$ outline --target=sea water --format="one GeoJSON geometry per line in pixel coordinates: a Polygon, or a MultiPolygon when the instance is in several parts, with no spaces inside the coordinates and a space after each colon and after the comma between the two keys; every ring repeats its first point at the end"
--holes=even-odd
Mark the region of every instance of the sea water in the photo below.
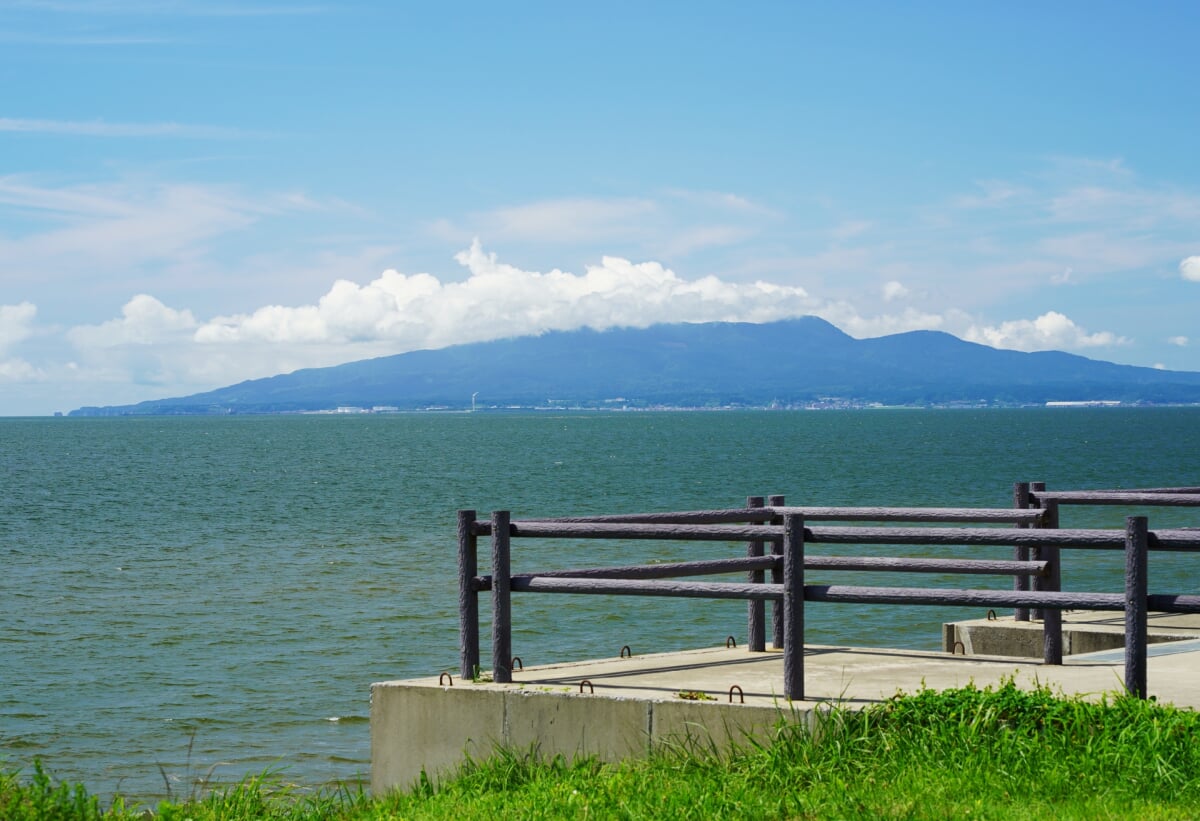
{"type": "MultiPolygon", "coordinates": [[[[55,777],[147,801],[192,793],[198,777],[227,783],[268,769],[305,788],[363,779],[369,768],[369,686],[376,681],[457,671],[455,510],[510,510],[515,518],[742,506],[748,495],[784,494],[792,505],[1010,506],[1016,481],[1046,481],[1051,489],[1200,485],[1200,409],[1074,409],[811,411],[807,412],[581,412],[0,420],[0,769],[29,768],[37,757],[55,777]]],[[[514,651],[527,664],[616,655],[623,644],[642,654],[722,644],[728,634],[744,638],[745,603],[589,596],[517,596],[514,602],[514,651]]],[[[808,642],[935,649],[942,621],[981,616],[961,609],[814,604],[806,615],[808,642]]],[[[738,555],[740,545],[539,541],[514,545],[514,570],[738,555]]],[[[1200,525],[1196,509],[1066,508],[1062,526],[1123,526],[1124,514],[1148,513],[1152,527],[1200,525]]],[[[1063,586],[1069,589],[1120,590],[1120,555],[1066,555],[1063,586]]],[[[1154,555],[1150,583],[1156,592],[1197,592],[1200,560],[1154,555]]],[[[1012,581],[927,577],[914,584],[1009,586],[1012,581]]],[[[880,577],[866,583],[901,584],[906,580],[880,577]]]]}

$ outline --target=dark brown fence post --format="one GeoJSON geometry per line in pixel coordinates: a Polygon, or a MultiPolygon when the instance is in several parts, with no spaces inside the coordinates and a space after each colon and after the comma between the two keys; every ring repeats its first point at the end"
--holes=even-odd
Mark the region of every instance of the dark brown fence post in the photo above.
{"type": "Polygon", "coordinates": [[[784,517],[783,562],[784,659],[784,694],[789,700],[798,701],[804,699],[804,674],[803,663],[804,641],[804,518],[798,514],[789,514],[784,517]]]}
{"type": "MultiPolygon", "coordinates": [[[[765,604],[763,600],[752,600],[748,602],[747,617],[747,644],[749,652],[765,652],[765,604]]],[[[763,557],[764,553],[764,543],[760,540],[747,542],[747,556],[751,558],[763,557]]],[[[748,582],[760,584],[764,582],[765,576],[763,570],[753,570],[748,572],[748,582]]],[[[747,497],[746,503],[748,508],[762,508],[764,504],[764,497],[760,496],[747,497]]]]}
{"type": "Polygon", "coordinates": [[[1126,518],[1125,641],[1125,687],[1128,693],[1142,699],[1147,698],[1147,688],[1148,566],[1148,518],[1140,516],[1131,516],[1126,518]]]}
{"type": "MultiPolygon", "coordinates": [[[[1044,509],[1046,504],[1041,500],[1036,498],[1036,494],[1043,492],[1045,488],[1045,482],[1030,482],[1030,493],[1036,499],[1035,504],[1044,509]]],[[[1033,579],[1031,587],[1036,591],[1041,591],[1045,589],[1045,579],[1044,575],[1033,579]]],[[[1043,609],[1034,607],[1030,612],[1032,620],[1043,621],[1043,609]]],[[[1040,560],[1044,559],[1041,548],[1035,547],[1029,552],[1032,559],[1040,560]]],[[[1044,517],[1038,527],[1043,528],[1049,527],[1047,521],[1044,517]]]]}
{"type": "Polygon", "coordinates": [[[493,682],[507,683],[512,681],[511,668],[512,649],[511,644],[511,579],[510,556],[510,513],[506,511],[495,511],[492,515],[492,558],[493,570],[492,587],[493,609],[493,682]]]}
{"type": "MultiPolygon", "coordinates": [[[[781,649],[784,645],[784,618],[782,602],[772,601],[772,644],[775,649],[781,649]]],[[[772,582],[776,584],[784,584],[784,572],[781,566],[772,569],[772,582]]],[[[768,497],[768,504],[772,507],[781,507],[785,505],[785,497],[781,495],[773,495],[768,497]]],[[[782,556],[784,551],[782,541],[772,541],[772,554],[782,556]]],[[[784,522],[783,517],[776,515],[770,521],[771,525],[782,526],[784,522]]]]}
{"type": "MultiPolygon", "coordinates": [[[[1062,625],[1062,613],[1060,609],[1044,608],[1033,612],[1035,618],[1040,615],[1043,623],[1043,660],[1044,664],[1061,665],[1063,654],[1062,625]]],[[[1036,558],[1047,562],[1046,575],[1034,578],[1034,591],[1061,592],[1060,548],[1053,546],[1045,546],[1036,549],[1036,558]]],[[[1040,506],[1046,511],[1043,523],[1045,529],[1059,529],[1059,510],[1057,502],[1050,500],[1039,500],[1040,506]]],[[[1045,482],[1032,482],[1029,487],[1034,496],[1045,491],[1045,482]]]]}
{"type": "MultiPolygon", "coordinates": [[[[1028,482],[1016,482],[1013,487],[1014,507],[1018,509],[1028,509],[1030,500],[1029,496],[1030,486],[1028,482]]],[[[1028,591],[1030,587],[1030,577],[1023,575],[1014,576],[1014,591],[1028,591]]],[[[1026,546],[1015,546],[1014,551],[1014,560],[1026,562],[1030,560],[1030,549],[1026,546]]],[[[1019,607],[1014,610],[1014,621],[1028,622],[1030,617],[1029,609],[1025,607],[1019,607]]],[[[1029,527],[1024,523],[1018,523],[1017,528],[1023,528],[1029,527]]]]}
{"type": "Polygon", "coordinates": [[[458,539],[460,674],[464,680],[478,676],[480,659],[478,593],[473,583],[478,573],[477,562],[477,537],[474,531],[476,512],[472,510],[459,510],[457,523],[458,539]]]}

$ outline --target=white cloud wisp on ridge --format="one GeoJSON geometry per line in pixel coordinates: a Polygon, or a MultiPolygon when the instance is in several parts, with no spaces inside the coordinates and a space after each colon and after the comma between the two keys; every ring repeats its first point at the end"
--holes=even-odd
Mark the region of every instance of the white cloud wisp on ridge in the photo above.
{"type": "Polygon", "coordinates": [[[470,272],[466,281],[444,283],[428,273],[406,275],[390,269],[365,287],[340,279],[315,305],[295,307],[267,306],[249,314],[218,317],[196,329],[197,343],[231,343],[348,344],[387,341],[404,350],[579,328],[643,327],[659,322],[742,321],[762,322],[812,312],[819,305],[801,288],[758,282],[751,284],[728,283],[711,276],[688,282],[657,262],[636,263],[610,256],[581,275],[560,271],[531,272],[500,262],[477,241],[454,258],[470,272]]]}
{"type": "Polygon", "coordinates": [[[995,326],[972,326],[962,335],[964,339],[997,348],[1024,351],[1033,351],[1053,349],[1075,350],[1128,344],[1130,340],[1109,332],[1089,333],[1066,316],[1056,311],[1050,311],[1032,320],[1019,320],[1007,321],[995,326]]]}

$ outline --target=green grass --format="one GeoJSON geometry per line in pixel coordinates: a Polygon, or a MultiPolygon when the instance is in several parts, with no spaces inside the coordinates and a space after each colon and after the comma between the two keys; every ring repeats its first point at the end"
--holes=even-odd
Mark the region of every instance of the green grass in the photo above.
{"type": "MultiPolygon", "coordinates": [[[[1010,682],[999,686],[902,695],[860,712],[835,708],[825,714],[814,733],[782,723],[772,744],[723,752],[687,742],[661,750],[648,760],[606,764],[593,760],[571,762],[507,750],[485,761],[466,761],[455,779],[373,799],[356,789],[300,796],[269,773],[195,800],[157,805],[155,814],[168,821],[267,819],[378,821],[384,819],[611,818],[782,819],[873,818],[950,819],[1179,819],[1200,817],[1200,713],[1117,696],[1098,703],[1056,696],[1045,688],[1024,692],[1010,682]]],[[[0,818],[13,821],[139,819],[146,809],[120,803],[102,809],[82,788],[55,783],[36,765],[31,777],[0,773],[0,818]]]]}

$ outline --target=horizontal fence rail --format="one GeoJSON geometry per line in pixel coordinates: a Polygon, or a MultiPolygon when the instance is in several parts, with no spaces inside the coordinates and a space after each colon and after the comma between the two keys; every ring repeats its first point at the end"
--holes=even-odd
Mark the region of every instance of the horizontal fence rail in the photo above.
{"type": "Polygon", "coordinates": [[[536,520],[541,522],[576,523],[715,524],[768,522],[778,516],[789,514],[801,515],[807,521],[870,521],[1008,523],[1033,523],[1041,520],[1045,511],[1038,509],[995,508],[841,507],[803,507],[774,506],[766,507],[720,510],[630,514],[616,514],[574,517],[556,517],[536,520]]]}
{"type": "Polygon", "coordinates": [[[1200,595],[1150,594],[1146,588],[1148,554],[1151,550],[1200,552],[1200,531],[1184,528],[1150,531],[1145,517],[1128,516],[1124,530],[1058,528],[1058,506],[1066,504],[1200,506],[1198,488],[1160,488],[1125,491],[1047,491],[1042,483],[1017,483],[1013,509],[786,506],[782,497],[748,497],[746,507],[736,509],[512,520],[506,511],[493,512],[490,522],[477,520],[474,510],[459,511],[459,581],[461,674],[471,678],[479,673],[478,593],[492,593],[493,680],[511,681],[511,594],[515,592],[620,595],[747,600],[750,650],[764,650],[764,602],[773,602],[772,629],[775,645],[784,651],[784,692],[788,698],[803,699],[803,602],[860,603],[1016,608],[1017,619],[1031,611],[1044,622],[1044,663],[1062,663],[1061,614],[1062,609],[1126,612],[1126,690],[1143,698],[1146,693],[1147,611],[1200,613],[1200,595]],[[512,573],[509,565],[513,539],[652,540],[745,543],[745,557],[512,573]],[[804,584],[804,571],[814,570],[1011,575],[1014,590],[991,590],[804,584]],[[1063,592],[1060,588],[1059,551],[1064,550],[1124,550],[1126,557],[1126,588],[1123,593],[1063,592]],[[1014,560],[869,556],[804,555],[806,545],[1014,547],[1014,560]],[[479,537],[490,537],[492,548],[491,574],[479,574],[477,554],[479,537]],[[682,578],[744,572],[745,582],[686,581],[682,578]],[[874,524],[808,526],[807,521],[869,522],[874,524]],[[913,528],[884,522],[924,524],[913,528]]]}
{"type": "MultiPolygon", "coordinates": [[[[991,560],[876,557],[807,556],[804,563],[805,569],[831,570],[982,575],[1044,575],[1048,563],[1037,561],[1021,562],[1005,560],[991,560]]],[[[768,570],[782,567],[782,555],[750,558],[702,560],[687,562],[663,562],[650,565],[631,565],[544,571],[533,574],[513,574],[512,578],[534,575],[540,578],[659,579],[759,570],[768,570]]],[[[491,576],[477,576],[473,581],[478,592],[491,591],[491,576]]]]}
{"type": "MultiPolygon", "coordinates": [[[[996,528],[962,528],[842,527],[805,527],[805,542],[816,544],[947,546],[1014,546],[1107,549],[1117,550],[1125,548],[1121,531],[1106,529],[1019,530],[996,528]]],[[[782,526],[759,525],[654,524],[533,520],[511,521],[511,536],[515,538],[550,538],[689,541],[783,541],[782,526]]],[[[1195,530],[1179,528],[1156,531],[1150,536],[1152,549],[1193,551],[1197,536],[1195,530]]],[[[492,535],[490,523],[479,522],[474,529],[475,535],[492,535]]]]}
{"type": "MultiPolygon", "coordinates": [[[[1123,611],[1126,606],[1126,595],[1122,593],[1039,592],[1021,592],[999,590],[959,590],[839,585],[805,585],[804,601],[840,603],[867,603],[940,606],[1001,607],[1032,606],[1057,609],[1080,609],[1102,611],[1123,611]]],[[[684,598],[783,600],[783,586],[775,584],[689,582],[674,581],[669,583],[646,580],[599,578],[588,579],[540,574],[516,574],[511,577],[511,591],[524,592],[646,596],[684,598]]],[[[1149,595],[1148,600],[1167,611],[1181,613],[1200,613],[1200,595],[1149,595]]]]}
{"type": "Polygon", "coordinates": [[[1084,491],[1088,493],[1130,493],[1153,494],[1200,494],[1200,487],[1165,487],[1161,488],[1136,488],[1114,489],[1105,489],[1084,491]]]}
{"type": "Polygon", "coordinates": [[[1157,491],[1047,491],[1031,493],[1031,499],[1042,504],[1051,503],[1062,505],[1077,505],[1183,507],[1200,506],[1200,492],[1176,493],[1159,490],[1157,491]]]}

